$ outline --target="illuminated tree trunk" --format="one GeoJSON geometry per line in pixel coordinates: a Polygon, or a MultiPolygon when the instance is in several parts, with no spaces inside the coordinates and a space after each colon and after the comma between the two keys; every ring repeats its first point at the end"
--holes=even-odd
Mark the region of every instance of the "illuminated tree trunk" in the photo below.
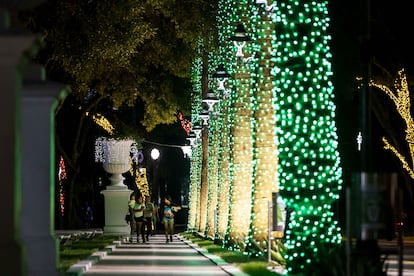
{"type": "MultiPolygon", "coordinates": [[[[272,201],[272,192],[278,192],[277,173],[277,163],[278,165],[277,152],[275,122],[275,112],[273,107],[274,93],[273,77],[270,73],[275,64],[271,61],[273,45],[272,40],[274,33],[273,23],[268,12],[259,7],[261,14],[257,29],[258,42],[260,43],[260,53],[258,57],[258,65],[256,77],[255,106],[255,110],[254,114],[255,120],[255,142],[254,155],[255,163],[253,180],[254,184],[253,199],[253,211],[251,231],[254,240],[259,242],[268,241],[268,225],[269,221],[268,208],[268,201],[272,201]]],[[[261,247],[266,246],[262,242],[261,247]]]]}
{"type": "Polygon", "coordinates": [[[331,65],[332,56],[329,45],[330,36],[328,32],[329,28],[328,1],[301,1],[285,0],[278,2],[274,10],[277,29],[276,35],[275,82],[277,88],[276,109],[279,168],[278,167],[281,194],[285,200],[287,208],[291,211],[286,237],[287,257],[286,261],[288,274],[307,273],[312,269],[312,263],[319,258],[323,247],[341,243],[341,233],[330,206],[338,199],[342,183],[342,176],[335,122],[335,109],[331,65]]]}
{"type": "Polygon", "coordinates": [[[234,76],[237,83],[236,98],[233,105],[234,113],[234,125],[232,129],[233,143],[232,149],[233,159],[233,176],[231,190],[231,203],[229,223],[229,232],[230,246],[236,246],[241,245],[243,246],[248,233],[251,211],[252,197],[251,199],[252,189],[252,127],[251,122],[252,118],[251,97],[251,92],[250,69],[246,66],[240,65],[238,73],[234,76]]]}
{"type": "MultiPolygon", "coordinates": [[[[208,143],[209,139],[210,131],[208,127],[204,127],[202,133],[202,149],[201,172],[200,195],[200,217],[198,230],[202,233],[205,233],[206,228],[207,224],[207,215],[208,193],[208,159],[209,155],[208,151],[209,147],[208,143]]],[[[203,56],[202,69],[201,88],[203,96],[207,94],[208,90],[208,56],[205,52],[203,56]]]]}
{"type": "Polygon", "coordinates": [[[230,129],[228,126],[230,125],[229,118],[229,99],[223,99],[222,118],[223,124],[222,130],[220,134],[220,138],[221,146],[219,154],[220,158],[219,163],[219,178],[220,180],[218,184],[218,203],[217,226],[217,234],[219,239],[224,239],[228,225],[230,192],[230,156],[230,129]]]}
{"type": "Polygon", "coordinates": [[[218,116],[213,115],[210,122],[210,126],[212,134],[209,140],[209,155],[208,188],[207,220],[206,234],[214,239],[216,230],[217,216],[218,190],[218,152],[219,146],[217,126],[218,124],[217,120],[219,120],[218,116]]]}
{"type": "MultiPolygon", "coordinates": [[[[250,61],[253,57],[253,52],[250,41],[243,49],[243,57],[239,57],[235,60],[233,55],[230,61],[236,61],[237,65],[233,62],[232,67],[233,74],[231,83],[233,90],[231,97],[231,107],[229,112],[232,114],[231,132],[231,174],[230,197],[228,229],[226,235],[224,246],[230,248],[237,250],[244,250],[247,236],[248,237],[252,207],[252,168],[253,154],[252,131],[253,110],[252,109],[252,74],[250,61]]],[[[231,0],[232,11],[228,13],[228,20],[226,24],[242,24],[249,31],[253,30],[248,26],[251,22],[253,1],[242,0],[237,2],[231,0]]],[[[233,46],[231,53],[235,54],[236,47],[233,46]]],[[[239,43],[237,47],[237,53],[241,49],[239,43]]],[[[232,29],[233,36],[235,30],[232,29]]]]}
{"type": "Polygon", "coordinates": [[[192,156],[190,170],[190,176],[189,199],[189,207],[188,224],[187,228],[189,231],[193,231],[197,230],[197,224],[199,220],[200,194],[200,181],[201,169],[200,165],[201,155],[201,148],[202,147],[198,146],[192,149],[192,156]]]}
{"type": "MultiPolygon", "coordinates": [[[[201,172],[200,195],[199,220],[198,229],[199,232],[204,233],[206,229],[207,221],[208,188],[208,136],[203,133],[202,140],[202,161],[201,172]]],[[[208,134],[208,129],[204,129],[203,132],[208,134]]]]}
{"type": "MultiPolygon", "coordinates": [[[[217,238],[224,241],[229,227],[229,219],[231,192],[230,188],[232,179],[231,174],[232,161],[231,146],[231,139],[233,124],[232,109],[232,101],[230,85],[233,75],[225,83],[224,90],[220,91],[221,100],[220,103],[221,121],[220,130],[219,171],[219,181],[218,186],[219,192],[218,196],[217,231],[217,238]]],[[[234,59],[233,46],[229,39],[227,39],[233,35],[232,25],[228,24],[228,20],[232,13],[234,13],[236,9],[233,7],[237,4],[232,1],[228,0],[219,0],[220,3],[218,11],[217,25],[219,29],[220,57],[219,61],[225,64],[226,70],[232,71],[231,70],[232,65],[226,62],[234,59]]]]}
{"type": "MultiPolygon", "coordinates": [[[[201,138],[196,135],[196,141],[197,146],[193,147],[192,154],[190,172],[191,181],[189,189],[189,207],[188,226],[188,230],[193,231],[198,230],[200,219],[200,210],[201,178],[202,151],[201,138]]],[[[194,132],[195,125],[201,127],[201,119],[198,117],[201,110],[202,90],[202,59],[200,58],[193,61],[192,82],[193,87],[192,102],[192,131],[194,132]]],[[[201,129],[198,130],[201,132],[201,129]]],[[[199,136],[201,136],[200,132],[199,136]]]]}

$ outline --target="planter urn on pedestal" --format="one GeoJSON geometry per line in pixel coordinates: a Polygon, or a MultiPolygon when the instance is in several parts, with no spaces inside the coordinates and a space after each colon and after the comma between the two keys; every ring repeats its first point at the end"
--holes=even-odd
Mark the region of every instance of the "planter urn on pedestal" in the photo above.
{"type": "Polygon", "coordinates": [[[127,172],[131,166],[131,162],[134,158],[136,159],[137,150],[135,141],[131,139],[118,140],[105,138],[101,137],[96,140],[95,145],[95,162],[102,162],[105,171],[111,174],[110,181],[112,182],[101,192],[104,196],[105,202],[105,221],[104,234],[123,234],[128,235],[130,231],[129,225],[125,222],[124,218],[127,211],[129,196],[133,191],[129,189],[124,183],[125,178],[121,175],[127,172]]]}

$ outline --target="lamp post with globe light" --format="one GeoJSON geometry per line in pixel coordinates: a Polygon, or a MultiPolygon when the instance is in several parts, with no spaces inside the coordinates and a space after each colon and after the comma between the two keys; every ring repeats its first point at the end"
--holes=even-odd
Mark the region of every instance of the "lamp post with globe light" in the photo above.
{"type": "Polygon", "coordinates": [[[153,162],[152,167],[153,168],[152,173],[152,191],[153,196],[157,195],[157,202],[159,205],[161,200],[160,197],[160,188],[158,184],[156,182],[156,175],[158,170],[158,166],[159,162],[158,161],[160,156],[160,152],[158,148],[157,149],[156,147],[151,149],[150,155],[153,162]]]}

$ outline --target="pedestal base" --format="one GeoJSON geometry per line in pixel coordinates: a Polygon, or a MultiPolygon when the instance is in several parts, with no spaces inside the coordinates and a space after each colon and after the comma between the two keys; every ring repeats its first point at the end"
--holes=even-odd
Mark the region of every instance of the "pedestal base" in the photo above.
{"type": "Polygon", "coordinates": [[[127,189],[116,189],[112,186],[110,186],[106,189],[101,192],[104,196],[105,214],[105,218],[104,235],[130,235],[130,227],[125,220],[125,216],[128,211],[128,203],[130,194],[134,191],[127,189]]]}

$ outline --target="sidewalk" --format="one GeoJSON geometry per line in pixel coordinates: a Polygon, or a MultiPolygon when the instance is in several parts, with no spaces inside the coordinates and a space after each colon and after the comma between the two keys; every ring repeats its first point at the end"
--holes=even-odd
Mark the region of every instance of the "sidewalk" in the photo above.
{"type": "Polygon", "coordinates": [[[174,235],[173,242],[166,243],[164,235],[158,234],[150,237],[148,242],[144,243],[130,243],[126,240],[117,241],[112,245],[107,247],[105,251],[99,251],[92,254],[89,258],[74,265],[64,274],[68,276],[89,275],[113,276],[120,275],[198,275],[212,276],[226,275],[243,276],[247,275],[234,266],[224,261],[220,258],[195,245],[178,234],[174,235]]]}

